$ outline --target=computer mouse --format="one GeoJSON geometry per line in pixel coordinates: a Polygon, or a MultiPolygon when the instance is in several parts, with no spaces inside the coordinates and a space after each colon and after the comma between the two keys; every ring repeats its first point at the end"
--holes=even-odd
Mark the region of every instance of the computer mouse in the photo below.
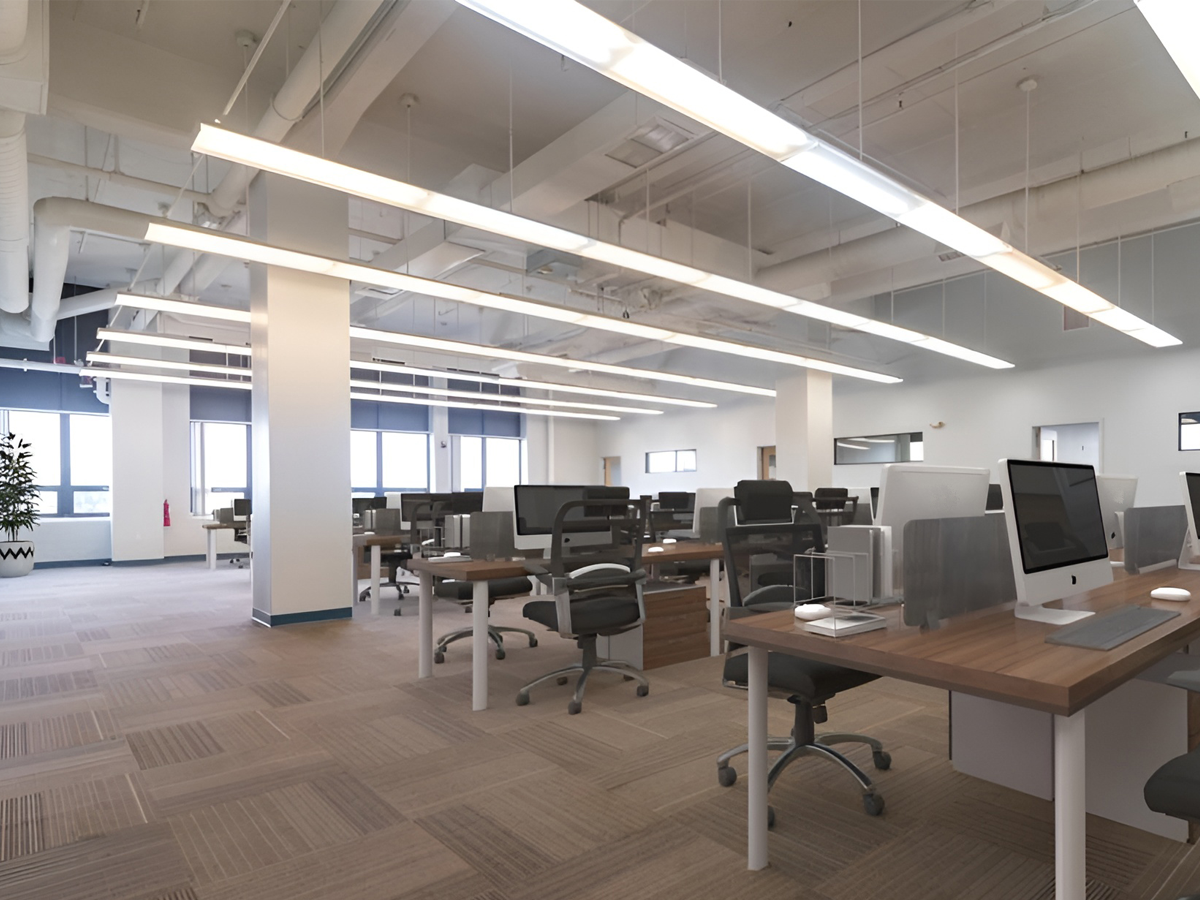
{"type": "Polygon", "coordinates": [[[1159,587],[1150,592],[1151,598],[1159,600],[1177,601],[1180,602],[1189,600],[1192,597],[1190,591],[1181,588],[1169,587],[1159,587]]]}
{"type": "Polygon", "coordinates": [[[646,552],[651,553],[659,553],[664,552],[664,547],[651,547],[647,548],[646,552]]]}
{"type": "Polygon", "coordinates": [[[662,543],[665,545],[673,544],[677,542],[676,538],[667,537],[662,539],[662,543]]]}
{"type": "Polygon", "coordinates": [[[796,606],[794,610],[794,617],[805,620],[815,620],[829,617],[832,613],[827,607],[821,604],[817,604],[810,603],[796,606]]]}

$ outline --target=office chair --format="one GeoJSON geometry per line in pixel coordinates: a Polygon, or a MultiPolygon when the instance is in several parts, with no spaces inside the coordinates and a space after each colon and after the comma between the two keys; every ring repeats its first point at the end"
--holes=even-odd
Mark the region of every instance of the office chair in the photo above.
{"type": "MultiPolygon", "coordinates": [[[[1200,822],[1200,747],[1166,762],[1153,774],[1144,787],[1144,797],[1147,807],[1152,811],[1193,822],[1200,822]]],[[[1187,670],[1168,676],[1167,683],[1194,692],[1200,691],[1200,672],[1187,670]]],[[[1200,900],[1200,893],[1187,895],[1179,900],[1200,900]]]]}
{"type": "MultiPolygon", "coordinates": [[[[400,580],[400,573],[414,554],[412,548],[412,534],[402,545],[392,548],[382,548],[380,556],[381,567],[387,572],[386,577],[381,577],[380,587],[395,587],[402,597],[410,593],[410,587],[419,583],[415,581],[404,582],[400,580]]],[[[401,510],[375,507],[369,507],[372,531],[377,534],[386,535],[401,535],[401,510]]],[[[361,591],[358,598],[360,602],[370,599],[370,586],[361,591]]],[[[402,615],[399,605],[393,613],[397,616],[402,615]]]]}
{"type": "MultiPolygon", "coordinates": [[[[496,600],[524,596],[531,592],[532,586],[529,577],[522,576],[505,579],[495,579],[488,582],[488,596],[489,610],[496,600]]],[[[473,582],[444,580],[434,584],[434,594],[437,599],[444,599],[462,605],[467,612],[473,605],[473,582]]],[[[537,647],[538,642],[534,632],[525,629],[505,626],[496,626],[488,624],[488,635],[495,645],[495,658],[502,661],[506,656],[502,634],[508,633],[520,634],[526,636],[529,648],[537,647]]],[[[454,630],[440,637],[435,647],[434,663],[443,663],[446,648],[452,643],[473,636],[473,628],[469,626],[454,630]]]]}
{"type": "Polygon", "coordinates": [[[641,671],[624,661],[599,659],[597,648],[598,637],[624,633],[641,625],[645,617],[642,589],[647,576],[641,566],[641,549],[647,509],[641,500],[591,499],[565,503],[555,516],[549,565],[528,567],[554,595],[554,600],[535,600],[524,605],[523,616],[576,641],[584,655],[581,662],[543,675],[519,689],[517,705],[527,705],[531,688],[552,679],[562,686],[574,672],[580,674],[567,712],[579,714],[589,676],[596,671],[612,672],[637,682],[637,696],[649,694],[649,683],[641,671]],[[583,517],[570,515],[580,509],[583,517]]]}
{"type": "MultiPolygon", "coordinates": [[[[721,500],[718,517],[722,524],[731,618],[793,608],[796,599],[824,595],[824,568],[819,560],[810,569],[796,564],[795,557],[825,551],[820,527],[816,523],[797,521],[792,512],[793,494],[789,484],[779,481],[740,481],[733,497],[721,500]]],[[[874,768],[889,769],[892,760],[877,739],[853,733],[816,734],[815,726],[827,720],[826,703],[838,693],[875,680],[879,676],[788,654],[768,654],[768,685],[771,696],[783,696],[795,707],[793,732],[789,738],[769,737],[767,749],[781,751],[767,774],[770,789],[787,766],[802,756],[815,755],[839,764],[859,782],[865,811],[874,817],[883,811],[884,800],[865,773],[830,745],[841,743],[867,743],[872,749],[874,768]]],[[[748,658],[744,647],[729,645],[722,679],[725,686],[746,689],[748,682],[748,658]]],[[[738,775],[729,762],[749,748],[744,744],[724,752],[717,758],[718,782],[727,788],[735,783],[738,775]]],[[[768,809],[768,824],[774,823],[774,810],[768,809]]]]}
{"type": "Polygon", "coordinates": [[[858,502],[858,497],[851,498],[847,488],[817,488],[813,494],[814,504],[817,511],[830,526],[840,526],[853,521],[857,510],[858,502]]]}

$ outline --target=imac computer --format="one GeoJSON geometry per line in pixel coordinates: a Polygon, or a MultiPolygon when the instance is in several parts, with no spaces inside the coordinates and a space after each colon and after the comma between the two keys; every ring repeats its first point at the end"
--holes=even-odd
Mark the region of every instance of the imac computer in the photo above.
{"type": "Polygon", "coordinates": [[[877,525],[890,527],[890,544],[895,567],[898,572],[903,559],[903,526],[910,520],[982,516],[985,512],[990,472],[986,468],[934,466],[921,463],[899,463],[882,466],[876,521],[877,525]]]}
{"type": "Polygon", "coordinates": [[[233,502],[233,515],[234,521],[244,521],[250,517],[251,513],[251,499],[236,498],[233,502]]]}
{"type": "MultiPolygon", "coordinates": [[[[516,550],[524,552],[541,550],[548,551],[551,547],[555,521],[561,506],[570,502],[591,499],[628,499],[628,488],[618,487],[571,485],[519,485],[512,488],[514,499],[514,544],[516,550]]],[[[564,533],[571,534],[564,541],[580,545],[608,543],[611,539],[611,531],[597,532],[582,531],[584,524],[572,525],[572,520],[583,520],[587,512],[587,507],[579,507],[572,511],[564,522],[564,533]]]]}
{"type": "Polygon", "coordinates": [[[1179,558],[1178,568],[1189,570],[1200,570],[1200,563],[1192,561],[1193,556],[1200,556],[1200,532],[1197,528],[1197,523],[1200,519],[1200,473],[1181,472],[1180,475],[1188,527],[1179,558]]]}
{"type": "Polygon", "coordinates": [[[1090,616],[1091,612],[1042,608],[1045,603],[1070,597],[1113,582],[1096,475],[1091,465],[1004,459],[999,461],[1009,543],[1017,596],[1016,617],[1060,626],[1090,616]]]}
{"type": "Polygon", "coordinates": [[[1123,524],[1122,520],[1124,512],[1134,504],[1138,480],[1136,476],[1104,475],[1097,474],[1096,479],[1107,545],[1109,550],[1118,549],[1124,546],[1123,524]]]}

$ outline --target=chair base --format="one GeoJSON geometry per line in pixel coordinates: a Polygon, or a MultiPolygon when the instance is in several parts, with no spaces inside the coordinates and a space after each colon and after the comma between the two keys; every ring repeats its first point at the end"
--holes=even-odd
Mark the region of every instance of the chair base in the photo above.
{"type": "Polygon", "coordinates": [[[628,663],[618,660],[602,660],[598,657],[595,636],[579,639],[578,643],[584,653],[582,662],[565,667],[546,674],[530,682],[519,690],[516,701],[518,705],[528,705],[530,697],[530,691],[533,687],[553,679],[564,685],[572,674],[579,674],[572,700],[568,703],[568,713],[574,715],[581,711],[583,697],[589,677],[594,670],[621,675],[638,683],[637,696],[646,696],[649,692],[649,681],[640,670],[628,663]]]}
{"type": "MultiPolygon", "coordinates": [[[[878,740],[863,734],[839,732],[817,735],[813,733],[813,706],[796,698],[790,698],[796,706],[796,727],[791,738],[768,737],[768,751],[779,751],[780,755],[772,763],[768,772],[768,792],[782,773],[791,763],[804,756],[815,755],[840,765],[858,782],[862,795],[864,809],[869,815],[876,816],[884,810],[884,800],[869,777],[854,763],[831,746],[844,743],[863,743],[871,747],[875,769],[884,770],[890,768],[891,758],[878,740]]],[[[742,744],[723,753],[717,758],[718,782],[727,788],[737,781],[737,773],[730,765],[731,759],[748,751],[748,744],[742,744]]]]}
{"type": "MultiPolygon", "coordinates": [[[[521,634],[527,638],[529,647],[536,647],[538,643],[536,636],[532,631],[513,627],[488,625],[488,636],[496,646],[495,656],[499,660],[505,659],[505,649],[502,635],[506,633],[521,634]]],[[[449,644],[473,636],[473,627],[467,627],[454,630],[439,638],[434,650],[434,663],[440,663],[444,661],[444,653],[449,644]]]]}

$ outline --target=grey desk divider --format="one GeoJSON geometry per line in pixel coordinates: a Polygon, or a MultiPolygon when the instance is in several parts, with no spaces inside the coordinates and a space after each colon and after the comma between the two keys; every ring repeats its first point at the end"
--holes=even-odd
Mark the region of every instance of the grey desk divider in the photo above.
{"type": "Polygon", "coordinates": [[[494,512],[474,512],[469,514],[469,523],[466,542],[471,559],[482,560],[506,559],[515,556],[513,516],[511,512],[504,511],[494,512]]]}
{"type": "Polygon", "coordinates": [[[904,599],[904,620],[906,624],[936,628],[941,619],[1014,601],[1016,592],[1004,516],[986,515],[977,517],[913,520],[905,524],[903,569],[904,599]]]}
{"type": "Polygon", "coordinates": [[[1125,568],[1131,575],[1177,564],[1187,531],[1187,522],[1185,509],[1182,505],[1153,507],[1131,507],[1124,512],[1125,545],[1124,549],[1125,568]]]}

